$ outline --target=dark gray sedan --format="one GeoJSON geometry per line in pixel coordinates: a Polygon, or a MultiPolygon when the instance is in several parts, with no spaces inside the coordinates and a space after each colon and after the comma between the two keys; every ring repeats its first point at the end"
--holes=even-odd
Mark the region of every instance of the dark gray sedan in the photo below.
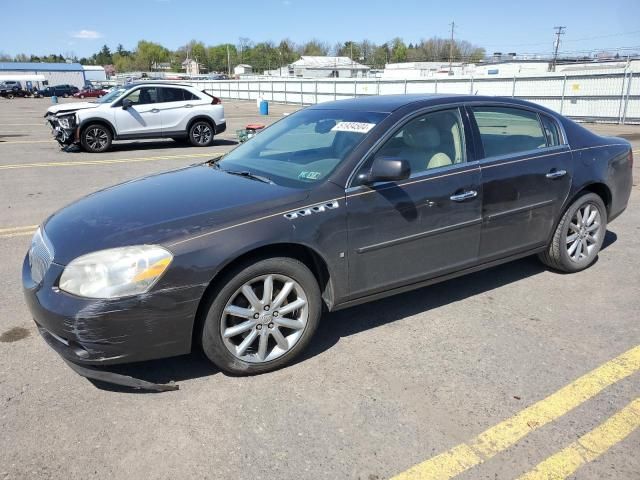
{"type": "Polygon", "coordinates": [[[512,99],[472,96],[395,96],[372,97],[320,104],[289,115],[220,159],[130,182],[95,193],[55,213],[37,230],[23,267],[23,291],[43,338],[82,374],[106,378],[94,366],[137,361],[184,354],[199,346],[220,369],[233,374],[256,374],[288,364],[310,342],[324,310],[335,310],[430,284],[533,254],[554,270],[577,272],[593,264],[604,240],[607,224],[625,210],[632,186],[632,154],[628,141],[600,137],[558,114],[534,104],[512,99]]]}

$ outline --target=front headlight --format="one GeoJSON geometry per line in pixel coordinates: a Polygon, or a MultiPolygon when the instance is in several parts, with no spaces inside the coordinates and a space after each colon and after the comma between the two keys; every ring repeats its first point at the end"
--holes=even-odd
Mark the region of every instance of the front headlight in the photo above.
{"type": "Polygon", "coordinates": [[[138,245],[104,250],[80,256],[69,263],[64,270],[60,279],[59,288],[64,291],[79,296],[91,298],[114,298],[139,294],[147,292],[166,270],[173,258],[172,254],[162,247],[154,245],[138,245]]]}
{"type": "Polygon", "coordinates": [[[65,129],[69,129],[74,127],[76,122],[75,121],[76,116],[77,115],[74,114],[58,117],[58,122],[61,127],[65,129]]]}

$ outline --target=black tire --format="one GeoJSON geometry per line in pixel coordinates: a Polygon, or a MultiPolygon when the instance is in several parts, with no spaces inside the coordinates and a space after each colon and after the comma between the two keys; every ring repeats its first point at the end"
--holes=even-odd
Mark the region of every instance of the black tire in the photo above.
{"type": "Polygon", "coordinates": [[[68,93],[64,93],[63,96],[64,98],[68,98],[69,96],[69,94],[68,93]]]}
{"type": "Polygon", "coordinates": [[[209,122],[205,120],[197,120],[189,127],[188,138],[192,146],[203,147],[211,146],[214,142],[215,130],[213,125],[209,122]]]}
{"type": "Polygon", "coordinates": [[[604,203],[600,196],[594,193],[589,193],[581,196],[568,207],[558,224],[547,250],[539,254],[540,260],[550,268],[567,273],[577,272],[586,269],[594,263],[602,246],[606,232],[607,224],[607,211],[604,203]],[[583,246],[579,244],[574,253],[570,255],[570,247],[584,237],[584,241],[588,243],[589,232],[587,231],[589,227],[579,228],[579,233],[575,227],[580,224],[572,222],[580,209],[581,213],[587,205],[596,208],[599,216],[599,226],[594,237],[595,241],[589,246],[591,250],[581,258],[583,246]],[[576,239],[572,241],[568,240],[569,236],[578,235],[576,239]],[[576,253],[577,248],[581,251],[576,253]],[[571,234],[569,232],[571,227],[571,234]]]}
{"type": "Polygon", "coordinates": [[[110,147],[112,143],[112,134],[109,128],[102,124],[95,123],[89,125],[83,129],[80,135],[80,142],[85,151],[92,153],[101,153],[107,151],[110,147]]]}
{"type": "MultiPolygon", "coordinates": [[[[212,292],[206,311],[206,316],[202,332],[202,347],[205,354],[218,368],[232,375],[253,375],[275,370],[289,364],[307,345],[315,332],[322,313],[322,301],[319,286],[312,272],[301,262],[295,259],[284,257],[275,257],[240,265],[222,278],[218,287],[212,292]],[[237,297],[239,290],[246,284],[253,281],[260,282],[260,278],[265,276],[283,276],[293,280],[302,290],[306,299],[307,318],[301,334],[289,349],[271,361],[246,361],[233,354],[222,337],[223,315],[228,302],[237,297]]],[[[263,322],[277,322],[275,307],[269,320],[254,320],[256,325],[244,333],[238,335],[240,342],[253,333],[255,340],[251,345],[257,345],[261,340],[258,329],[262,321],[264,326],[264,336],[275,341],[272,333],[268,329],[274,329],[274,323],[267,324],[263,322]]],[[[273,292],[276,296],[277,283],[273,282],[273,292]]],[[[274,345],[271,353],[278,351],[274,345]]],[[[281,308],[285,308],[288,304],[281,304],[281,308]]],[[[282,328],[275,324],[275,330],[282,328]]],[[[257,351],[254,355],[258,359],[257,351]]],[[[246,322],[243,318],[240,322],[246,322]]]]}
{"type": "Polygon", "coordinates": [[[86,97],[83,95],[79,95],[80,100],[81,99],[84,99],[86,97]]]}

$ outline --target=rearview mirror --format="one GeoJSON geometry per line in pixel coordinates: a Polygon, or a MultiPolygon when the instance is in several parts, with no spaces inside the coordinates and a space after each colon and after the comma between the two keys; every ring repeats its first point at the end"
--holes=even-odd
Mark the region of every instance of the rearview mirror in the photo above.
{"type": "Polygon", "coordinates": [[[408,161],[400,158],[384,156],[379,156],[374,158],[373,163],[369,172],[364,174],[363,183],[368,184],[384,181],[399,181],[409,178],[411,171],[410,166],[408,161]]]}
{"type": "Polygon", "coordinates": [[[324,134],[330,132],[332,128],[336,126],[336,121],[332,119],[323,119],[325,120],[321,120],[316,123],[314,129],[315,133],[319,133],[324,134]]]}
{"type": "Polygon", "coordinates": [[[129,99],[124,99],[122,102],[122,109],[125,110],[133,106],[133,102],[129,99]]]}

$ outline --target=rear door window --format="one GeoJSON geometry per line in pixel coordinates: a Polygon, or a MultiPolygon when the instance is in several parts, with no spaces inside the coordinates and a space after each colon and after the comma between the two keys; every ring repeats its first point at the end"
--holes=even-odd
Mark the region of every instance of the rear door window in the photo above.
{"type": "Polygon", "coordinates": [[[491,157],[514,154],[535,150],[547,147],[547,138],[540,123],[537,113],[527,110],[509,107],[480,106],[471,108],[477,124],[486,157],[491,157]]]}
{"type": "Polygon", "coordinates": [[[558,128],[557,123],[549,117],[545,115],[540,116],[542,123],[543,127],[548,146],[556,146],[562,143],[558,128]]]}

